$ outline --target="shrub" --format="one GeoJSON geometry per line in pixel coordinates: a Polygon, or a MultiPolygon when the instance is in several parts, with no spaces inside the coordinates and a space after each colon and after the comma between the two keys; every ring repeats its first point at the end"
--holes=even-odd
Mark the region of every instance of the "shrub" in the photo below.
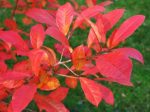
{"type": "Polygon", "coordinates": [[[97,107],[103,99],[107,104],[114,105],[114,97],[112,91],[101,83],[103,81],[118,83],[122,85],[129,86],[133,85],[130,80],[132,69],[132,62],[130,58],[133,58],[144,64],[142,55],[136,49],[127,47],[118,48],[120,44],[126,40],[143,22],[145,17],[142,15],[136,15],[129,18],[122,23],[118,28],[114,29],[109,37],[108,33],[123,15],[125,9],[118,9],[108,12],[105,11],[105,7],[111,4],[113,2],[108,1],[97,4],[95,0],[86,0],[86,5],[79,6],[75,0],[71,0],[71,3],[68,2],[61,6],[57,0],[44,0],[40,1],[30,0],[22,1],[24,0],[16,0],[16,5],[14,9],[9,1],[3,0],[1,3],[2,7],[12,9],[12,14],[10,19],[6,18],[4,22],[4,28],[0,28],[0,84],[1,82],[0,89],[0,111],[17,112],[23,111],[32,100],[34,100],[40,111],[45,110],[48,112],[67,112],[69,111],[62,102],[67,95],[68,91],[75,88],[79,82],[86,98],[90,103],[97,107]],[[74,31],[79,28],[87,31],[90,27],[86,43],[87,44],[82,44],[73,48],[70,44],[70,40],[75,32],[74,31]],[[14,14],[20,14],[25,16],[22,19],[22,23],[27,26],[30,24],[31,28],[29,33],[20,29],[19,28],[14,18],[14,14]],[[49,39],[53,38],[57,41],[52,48],[43,45],[46,35],[49,35],[49,39]],[[5,63],[13,60],[12,66],[5,63]],[[61,84],[59,80],[63,80],[66,84],[61,84]],[[47,91],[48,93],[41,94],[42,91],[47,91]],[[24,40],[21,36],[26,37],[24,40]],[[12,98],[8,97],[12,95],[12,98]]]}

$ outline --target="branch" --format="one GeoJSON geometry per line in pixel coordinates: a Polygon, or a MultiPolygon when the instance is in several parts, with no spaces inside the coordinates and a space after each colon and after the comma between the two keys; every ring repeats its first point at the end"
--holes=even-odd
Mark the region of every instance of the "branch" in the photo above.
{"type": "Polygon", "coordinates": [[[80,76],[77,74],[69,68],[66,64],[61,64],[64,66],[72,73],[76,76],[80,76]]]}
{"type": "Polygon", "coordinates": [[[11,18],[13,18],[15,14],[18,4],[19,0],[16,0],[16,3],[12,13],[11,18]]]}
{"type": "Polygon", "coordinates": [[[61,54],[61,56],[59,62],[63,61],[62,60],[65,49],[64,47],[61,54]]]}
{"type": "Polygon", "coordinates": [[[66,60],[68,61],[64,61],[60,62],[60,61],[54,65],[52,66],[56,66],[61,64],[65,64],[71,62],[71,60],[66,60]]]}
{"type": "Polygon", "coordinates": [[[68,75],[60,74],[56,74],[59,76],[71,78],[76,78],[77,80],[78,77],[68,75]]]}
{"type": "MultiPolygon", "coordinates": [[[[67,38],[69,41],[70,37],[72,37],[74,30],[71,30],[68,34],[67,38]]],[[[63,55],[66,48],[63,48],[59,62],[63,61],[62,60],[63,55]]]]}

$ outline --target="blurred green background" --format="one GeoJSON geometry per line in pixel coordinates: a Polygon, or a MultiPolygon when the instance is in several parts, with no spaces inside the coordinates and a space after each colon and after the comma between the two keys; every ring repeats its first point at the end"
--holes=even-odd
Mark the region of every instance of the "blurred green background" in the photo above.
{"type": "MultiPolygon", "coordinates": [[[[142,14],[146,16],[146,19],[143,25],[129,38],[127,40],[123,45],[123,46],[132,47],[137,49],[143,54],[145,62],[145,64],[143,65],[133,60],[134,65],[131,79],[134,85],[134,87],[127,87],[119,85],[114,83],[110,84],[104,84],[108,86],[113,91],[115,98],[115,104],[112,106],[108,105],[102,101],[97,109],[96,107],[95,107],[86,100],[82,91],[79,84],[77,88],[72,90],[71,89],[68,96],[64,101],[64,102],[67,108],[72,112],[150,112],[150,5],[150,0],[113,0],[115,4],[113,4],[108,7],[107,6],[107,11],[118,8],[123,8],[127,9],[123,17],[117,26],[123,22],[123,20],[124,20],[131,16],[138,14],[142,14]]],[[[88,32],[89,31],[78,30],[74,33],[74,35],[71,41],[72,41],[72,46],[76,46],[84,42],[82,38],[87,38],[88,32]]],[[[10,15],[10,11],[6,11],[6,9],[2,10],[0,10],[0,27],[3,26],[2,23],[3,20],[10,15]]],[[[16,15],[16,19],[22,30],[23,29],[29,31],[29,27],[24,27],[22,23],[20,22],[20,18],[22,18],[22,16],[16,15]]],[[[45,42],[45,44],[52,46],[51,45],[51,41],[47,38],[45,42]]],[[[85,0],[75,0],[80,4],[84,4],[85,0]]],[[[66,2],[68,0],[59,0],[62,4],[66,2]]],[[[35,104],[30,104],[29,107],[31,107],[35,104]]],[[[99,3],[103,0],[98,0],[99,3]]]]}

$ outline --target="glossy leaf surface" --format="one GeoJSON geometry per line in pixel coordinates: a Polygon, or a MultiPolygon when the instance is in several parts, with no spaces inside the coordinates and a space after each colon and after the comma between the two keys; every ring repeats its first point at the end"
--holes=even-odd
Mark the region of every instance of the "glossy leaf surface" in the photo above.
{"type": "Polygon", "coordinates": [[[102,94],[101,91],[99,87],[99,84],[95,82],[92,80],[85,78],[80,78],[80,80],[81,86],[87,100],[91,103],[96,106],[99,106],[97,105],[101,102],[102,98],[102,94]]]}
{"type": "Polygon", "coordinates": [[[60,9],[57,10],[56,17],[56,23],[60,31],[65,35],[67,35],[68,32],[73,19],[74,14],[74,10],[70,3],[66,3],[66,4],[58,8],[60,9]]]}
{"type": "Polygon", "coordinates": [[[36,91],[36,86],[34,85],[23,85],[23,86],[17,89],[14,94],[13,94],[11,103],[12,105],[12,110],[15,112],[20,112],[30,103],[33,98],[36,91]]]}

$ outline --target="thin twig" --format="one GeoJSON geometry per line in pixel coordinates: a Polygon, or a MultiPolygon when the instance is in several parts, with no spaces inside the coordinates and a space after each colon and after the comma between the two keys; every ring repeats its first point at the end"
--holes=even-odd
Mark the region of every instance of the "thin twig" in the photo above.
{"type": "Polygon", "coordinates": [[[28,37],[29,37],[29,33],[26,32],[21,30],[18,30],[19,33],[23,34],[28,37]]]}
{"type": "Polygon", "coordinates": [[[65,61],[59,62],[54,65],[55,66],[62,64],[65,64],[71,62],[71,60],[67,60],[65,61]]]}
{"type": "Polygon", "coordinates": [[[71,78],[79,78],[77,77],[68,75],[60,74],[56,74],[59,76],[71,78]]]}
{"type": "MultiPolygon", "coordinates": [[[[74,31],[75,30],[71,30],[68,34],[67,39],[69,40],[72,35],[74,31]]],[[[59,62],[61,62],[63,57],[64,52],[66,48],[63,48],[59,62]]]]}
{"type": "Polygon", "coordinates": [[[15,14],[18,4],[19,0],[16,0],[16,3],[12,13],[11,18],[13,18],[15,14]]]}
{"type": "Polygon", "coordinates": [[[74,31],[75,30],[73,30],[69,32],[67,40],[68,39],[69,40],[72,36],[74,31]]]}
{"type": "Polygon", "coordinates": [[[71,60],[66,60],[68,61],[64,61],[59,64],[63,64],[71,62],[71,60]]]}
{"type": "Polygon", "coordinates": [[[61,56],[59,62],[63,61],[62,60],[65,49],[64,47],[61,54],[61,56]]]}
{"type": "Polygon", "coordinates": [[[35,112],[35,111],[28,108],[24,109],[29,112],[35,112]]]}
{"type": "Polygon", "coordinates": [[[69,68],[66,64],[61,64],[64,66],[72,73],[76,76],[80,76],[77,74],[69,68]]]}

